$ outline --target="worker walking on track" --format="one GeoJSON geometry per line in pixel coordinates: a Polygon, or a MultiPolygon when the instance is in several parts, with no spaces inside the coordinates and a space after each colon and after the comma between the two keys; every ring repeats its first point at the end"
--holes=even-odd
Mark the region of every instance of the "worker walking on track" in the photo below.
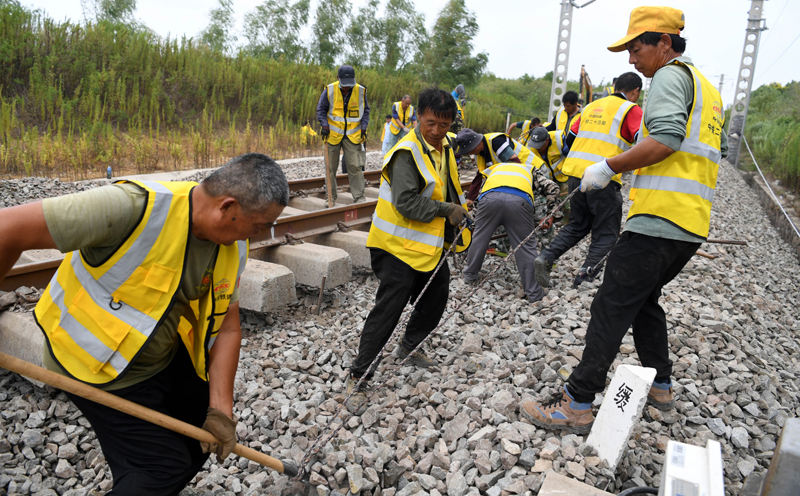
{"type": "MultiPolygon", "coordinates": [[[[566,143],[570,150],[562,171],[567,178],[570,192],[579,188],[584,171],[593,163],[614,157],[630,149],[639,130],[642,114],[641,108],[635,104],[641,92],[642,80],[636,73],[628,72],[618,77],[614,95],[591,102],[574,121],[566,143]]],[[[570,198],[571,219],[550,244],[537,258],[535,263],[537,280],[543,287],[550,287],[549,272],[552,265],[559,257],[591,233],[591,241],[586,258],[572,285],[577,288],[583,281],[593,281],[599,266],[590,274],[589,269],[595,268],[614,246],[619,235],[622,214],[621,175],[616,174],[607,188],[577,193],[570,198]]]]}
{"type": "Polygon", "coordinates": [[[417,116],[414,108],[411,104],[411,97],[406,95],[399,101],[394,103],[392,109],[392,118],[390,124],[391,135],[388,139],[389,143],[387,152],[416,126],[417,120],[417,116]]]}
{"type": "MultiPolygon", "coordinates": [[[[477,283],[487,249],[496,228],[503,224],[513,247],[518,246],[522,240],[536,228],[537,222],[534,213],[534,189],[545,197],[551,211],[558,204],[560,189],[556,183],[548,179],[535,166],[515,163],[498,163],[481,172],[486,178],[479,197],[480,205],[475,222],[476,226],[467,256],[466,265],[462,272],[466,283],[477,283]]],[[[533,303],[543,299],[545,292],[534,278],[533,261],[536,256],[536,237],[532,236],[514,255],[524,292],[529,302],[533,303]]],[[[549,229],[554,219],[548,217],[543,227],[549,229]]],[[[556,212],[556,217],[560,217],[560,212],[556,212]]]]}
{"type": "Polygon", "coordinates": [[[201,443],[167,429],[72,394],[66,393],[93,427],[114,478],[113,495],[176,495],[197,474],[213,451],[221,464],[236,444],[236,422],[233,418],[233,389],[241,342],[238,283],[248,257],[248,239],[275,221],[289,201],[288,183],[280,167],[266,155],[248,154],[234,158],[200,183],[125,181],[79,193],[0,210],[0,281],[24,250],[56,248],[67,254],[35,308],[34,316],[45,337],[44,367],[211,432],[222,444],[201,443]]]}
{"type": "Polygon", "coordinates": [[[722,101],[718,91],[683,54],[687,42],[679,35],[685,24],[682,11],[667,7],[638,7],[631,12],[627,35],[609,47],[612,52],[629,51],[629,62],[644,76],[653,77],[640,141],[631,149],[610,159],[602,160],[586,168],[582,178],[581,191],[588,192],[606,188],[616,174],[636,170],[630,195],[633,201],[623,235],[611,252],[605,277],[593,301],[582,358],[562,391],[546,402],[526,401],[521,404],[522,413],[535,424],[547,428],[564,428],[587,433],[593,421],[592,401],[605,387],[607,373],[619,351],[622,340],[631,324],[637,353],[643,366],[656,369],[656,377],[647,399],[658,409],[668,409],[674,406],[665,312],[658,303],[662,287],[676,277],[708,235],[719,162],[727,153],[727,140],[723,131],[722,101]]]}
{"type": "MultiPolygon", "coordinates": [[[[463,158],[472,155],[476,156],[478,172],[483,172],[486,168],[495,164],[511,162],[531,165],[537,168],[541,167],[542,163],[531,151],[504,133],[493,133],[481,134],[467,128],[460,131],[456,138],[457,148],[456,152],[463,158]]],[[[467,196],[467,203],[470,207],[480,194],[483,178],[482,174],[476,174],[467,196]]]]}
{"type": "Polygon", "coordinates": [[[360,167],[366,156],[360,157],[362,145],[366,142],[370,111],[365,87],[356,83],[355,72],[351,66],[343,65],[338,70],[337,81],[326,86],[323,90],[318,103],[317,118],[321,126],[321,135],[327,144],[328,168],[326,172],[330,186],[332,203],[336,203],[337,195],[336,176],[341,148],[347,170],[350,191],[356,203],[366,201],[364,194],[364,174],[360,167]]]}
{"type": "Polygon", "coordinates": [[[551,122],[545,125],[545,128],[548,132],[553,131],[561,131],[566,135],[570,127],[571,122],[573,118],[581,113],[581,108],[578,102],[578,94],[571,90],[564,93],[562,100],[562,104],[557,111],[551,122]]]}
{"type": "MultiPolygon", "coordinates": [[[[380,281],[374,306],[366,319],[361,336],[358,355],[351,368],[347,384],[347,393],[353,393],[346,403],[347,410],[358,416],[366,410],[367,382],[376,371],[370,365],[388,341],[407,303],[416,299],[425,285],[430,283],[423,297],[411,313],[403,338],[395,353],[401,358],[407,357],[438,324],[444,312],[449,294],[450,271],[443,254],[455,240],[456,228],[470,214],[465,207],[452,144],[446,136],[457,111],[454,99],[446,91],[430,88],[421,92],[418,99],[419,126],[400,141],[384,158],[378,203],[367,240],[373,271],[380,281]],[[353,391],[361,376],[365,376],[358,389],[353,391]],[[433,277],[433,272],[441,261],[442,266],[433,277]]],[[[408,362],[419,367],[435,366],[436,362],[419,350],[412,354],[408,362]]],[[[465,229],[461,238],[456,241],[456,251],[464,251],[470,244],[469,230],[465,229]]]]}

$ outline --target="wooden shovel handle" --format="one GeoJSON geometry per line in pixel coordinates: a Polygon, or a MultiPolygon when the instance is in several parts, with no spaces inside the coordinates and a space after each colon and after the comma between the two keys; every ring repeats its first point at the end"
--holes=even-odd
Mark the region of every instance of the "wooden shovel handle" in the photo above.
{"type": "MultiPolygon", "coordinates": [[[[220,443],[210,432],[117,396],[89,385],[0,352],[0,367],[82,397],[89,400],[160,426],[199,441],[214,443],[220,443]]],[[[232,452],[276,471],[292,476],[297,474],[296,467],[248,447],[237,444],[232,452]]]]}

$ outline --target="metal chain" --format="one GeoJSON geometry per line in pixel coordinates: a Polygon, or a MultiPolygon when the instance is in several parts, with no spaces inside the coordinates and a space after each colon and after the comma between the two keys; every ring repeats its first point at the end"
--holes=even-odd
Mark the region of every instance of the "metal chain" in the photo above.
{"type": "MultiPolygon", "coordinates": [[[[560,209],[564,206],[579,189],[576,188],[545,216],[535,228],[514,248],[509,252],[508,256],[478,283],[475,289],[462,298],[460,303],[446,316],[436,326],[377,386],[371,392],[367,398],[369,400],[384,386],[428,339],[432,335],[457,312],[461,309],[462,305],[473,295],[482,284],[496,273],[512,255],[522,247],[537,231],[541,230],[546,220],[552,217],[560,209]]],[[[324,439],[325,434],[331,430],[333,423],[342,411],[347,401],[357,390],[382,357],[385,349],[382,349],[369,366],[367,372],[360,378],[351,391],[337,409],[328,425],[318,437],[314,444],[306,451],[299,467],[298,474],[294,480],[300,480],[305,471],[305,467],[310,461],[338,432],[352,415],[342,418],[340,424],[324,439]]],[[[431,283],[434,277],[445,261],[447,256],[452,252],[458,240],[467,226],[465,225],[458,233],[450,248],[434,271],[430,278],[409,310],[391,333],[386,343],[390,342],[393,335],[408,319],[419,301],[431,283]]]]}
{"type": "MultiPolygon", "coordinates": [[[[374,369],[383,357],[385,350],[383,347],[373,360],[368,367],[367,371],[358,381],[354,386],[352,390],[339,405],[327,427],[319,435],[316,442],[306,451],[300,465],[298,475],[294,480],[300,480],[307,464],[319,451],[338,431],[343,426],[346,419],[342,418],[341,424],[323,442],[323,438],[327,431],[331,429],[333,423],[339,415],[349,399],[358,389],[365,379],[374,369]]],[[[470,222],[465,222],[464,227],[462,227],[451,244],[450,248],[445,252],[440,261],[416,299],[412,304],[410,310],[406,311],[402,318],[395,327],[387,340],[387,345],[398,329],[405,325],[409,319],[411,314],[432,282],[435,276],[441,268],[446,262],[447,256],[451,254],[455,248],[460,237],[465,229],[469,226],[470,222]]]]}

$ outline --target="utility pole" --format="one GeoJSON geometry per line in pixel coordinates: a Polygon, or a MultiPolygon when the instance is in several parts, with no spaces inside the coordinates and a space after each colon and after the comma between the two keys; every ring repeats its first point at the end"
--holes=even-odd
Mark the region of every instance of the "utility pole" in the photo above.
{"type": "Polygon", "coordinates": [[[764,0],[752,0],[748,18],[748,22],[740,66],[737,78],[734,101],[731,111],[731,121],[729,129],[728,140],[729,151],[727,159],[734,166],[738,167],[741,142],[745,126],[757,57],[761,32],[766,30],[766,20],[762,17],[764,0]]]}
{"type": "Polygon", "coordinates": [[[573,7],[578,8],[584,7],[592,3],[597,0],[590,0],[582,5],[578,5],[574,0],[561,0],[561,10],[556,55],[552,80],[549,114],[549,120],[553,120],[555,112],[561,105],[561,99],[566,91],[567,83],[567,73],[569,58],[569,48],[571,35],[573,7]]]}
{"type": "Polygon", "coordinates": [[[720,74],[720,78],[719,87],[718,89],[721,94],[723,90],[724,77],[724,74],[720,74]]]}

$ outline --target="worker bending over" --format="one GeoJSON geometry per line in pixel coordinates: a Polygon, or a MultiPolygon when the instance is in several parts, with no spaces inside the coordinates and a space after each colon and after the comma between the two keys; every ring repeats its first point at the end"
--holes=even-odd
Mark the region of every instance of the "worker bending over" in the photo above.
{"type": "MultiPolygon", "coordinates": [[[[580,187],[581,179],[586,168],[596,162],[612,158],[630,149],[639,130],[642,114],[641,108],[635,104],[641,92],[642,80],[638,75],[628,71],[617,78],[615,93],[608,97],[591,102],[574,121],[567,142],[570,150],[563,167],[563,172],[568,178],[568,186],[570,192],[580,187]]],[[[573,286],[578,287],[583,281],[592,281],[601,267],[596,267],[616,243],[620,230],[622,213],[621,174],[615,174],[609,187],[585,192],[579,191],[570,198],[571,212],[570,223],[561,230],[550,245],[537,258],[535,262],[537,281],[545,287],[549,287],[549,272],[552,265],[561,255],[573,247],[591,232],[591,241],[587,255],[573,282],[573,286]]]]}
{"type": "MultiPolygon", "coordinates": [[[[499,225],[503,225],[514,248],[537,227],[537,223],[534,208],[534,189],[546,198],[550,211],[558,204],[560,190],[556,183],[546,178],[535,164],[499,163],[487,168],[481,173],[487,178],[480,192],[480,205],[475,221],[475,229],[463,273],[466,283],[478,282],[480,269],[493,234],[499,225]]],[[[522,285],[528,301],[532,303],[541,300],[545,293],[534,277],[533,262],[537,253],[536,245],[537,240],[534,234],[514,255],[522,285]]],[[[552,217],[544,221],[544,228],[549,229],[553,221],[552,217]]],[[[560,219],[561,213],[556,212],[556,217],[560,219]]]]}
{"type": "Polygon", "coordinates": [[[274,222],[289,201],[288,183],[280,167],[266,155],[248,154],[234,158],[200,183],[184,182],[125,181],[92,190],[0,210],[0,281],[24,250],[56,248],[67,254],[34,310],[35,319],[45,336],[43,361],[46,368],[209,431],[222,443],[201,443],[167,429],[72,394],[66,393],[93,427],[114,478],[114,495],[176,495],[201,469],[212,451],[220,464],[236,445],[236,422],[233,417],[233,389],[241,341],[238,283],[248,257],[248,239],[274,222]]]}
{"type": "Polygon", "coordinates": [[[630,62],[644,77],[653,77],[640,142],[628,151],[590,166],[583,173],[581,191],[586,192],[606,188],[616,174],[636,170],[631,195],[633,200],[623,234],[611,252],[605,277],[591,305],[591,316],[581,361],[564,386],[549,402],[523,401],[520,411],[535,424],[547,428],[563,428],[586,433],[593,423],[592,402],[605,387],[607,373],[618,353],[622,339],[631,325],[637,353],[642,365],[656,370],[655,380],[648,394],[648,402],[663,410],[674,407],[666,316],[658,302],[663,286],[676,277],[708,235],[711,211],[720,159],[727,155],[727,139],[723,130],[723,104],[719,92],[695,67],[690,59],[682,55],[687,42],[678,35],[685,25],[682,11],[667,7],[639,7],[632,11],[627,35],[609,48],[613,53],[628,49],[630,62]]]}

